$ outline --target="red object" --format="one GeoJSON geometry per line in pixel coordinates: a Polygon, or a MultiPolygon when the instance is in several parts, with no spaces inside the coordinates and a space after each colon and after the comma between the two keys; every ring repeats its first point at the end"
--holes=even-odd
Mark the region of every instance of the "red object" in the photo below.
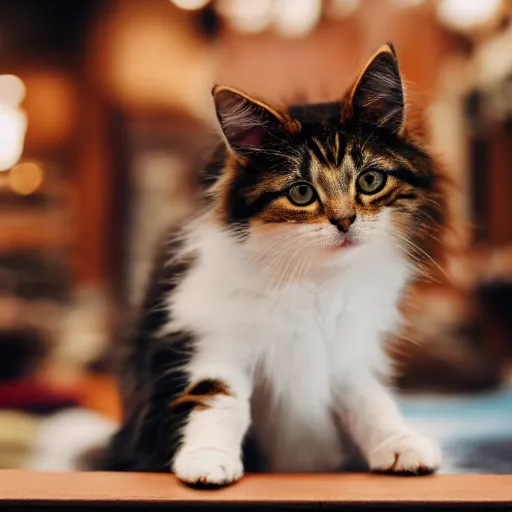
{"type": "Polygon", "coordinates": [[[78,393],[72,390],[57,390],[44,385],[29,379],[23,379],[21,380],[6,382],[0,382],[0,409],[6,409],[25,410],[45,412],[78,405],[78,393]]]}

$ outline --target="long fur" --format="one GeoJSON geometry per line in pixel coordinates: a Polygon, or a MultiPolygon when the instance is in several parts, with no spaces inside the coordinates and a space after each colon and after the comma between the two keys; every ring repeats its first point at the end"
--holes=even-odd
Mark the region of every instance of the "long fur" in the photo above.
{"type": "Polygon", "coordinates": [[[355,448],[372,469],[420,473],[435,470],[441,461],[438,448],[408,428],[384,385],[391,363],[385,349],[386,338],[401,327],[400,301],[407,284],[428,271],[433,262],[432,248],[443,220],[443,203],[435,164],[405,126],[404,96],[394,50],[386,45],[372,58],[349,93],[337,103],[291,107],[284,113],[231,88],[215,88],[214,97],[224,140],[204,174],[202,210],[179,232],[167,238],[136,333],[131,341],[122,382],[125,411],[124,423],[112,442],[105,467],[118,470],[173,471],[183,480],[190,483],[227,484],[239,478],[244,471],[335,471],[347,466],[355,448]],[[297,205],[290,190],[299,183],[313,188],[312,201],[297,205]],[[360,178],[367,172],[376,173],[365,183],[360,178]],[[374,183],[380,188],[364,192],[374,183]]]}

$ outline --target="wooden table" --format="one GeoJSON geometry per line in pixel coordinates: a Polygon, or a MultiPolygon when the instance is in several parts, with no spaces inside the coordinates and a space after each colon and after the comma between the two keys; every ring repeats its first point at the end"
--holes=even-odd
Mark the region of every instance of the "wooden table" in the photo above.
{"type": "Polygon", "coordinates": [[[377,508],[409,510],[426,510],[432,508],[442,508],[476,510],[512,510],[512,476],[473,475],[465,476],[396,477],[355,474],[332,475],[250,475],[234,486],[218,490],[195,490],[182,485],[172,475],[160,474],[112,473],[39,473],[20,471],[0,471],[0,510],[96,510],[100,509],[137,510],[316,510],[324,509],[352,511],[377,508]]]}

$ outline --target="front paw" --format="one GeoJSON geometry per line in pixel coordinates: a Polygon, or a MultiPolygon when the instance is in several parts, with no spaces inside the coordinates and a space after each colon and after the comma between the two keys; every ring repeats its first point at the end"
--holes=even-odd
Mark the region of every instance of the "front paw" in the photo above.
{"type": "Polygon", "coordinates": [[[179,479],[189,484],[196,484],[222,486],[230,484],[240,479],[243,474],[243,464],[241,458],[222,450],[209,448],[189,449],[185,447],[177,455],[174,461],[173,470],[179,479]]]}
{"type": "Polygon", "coordinates": [[[416,474],[429,474],[437,470],[441,463],[441,452],[439,447],[426,438],[416,434],[400,434],[392,437],[382,443],[368,455],[368,462],[372,471],[381,472],[416,474]]]}

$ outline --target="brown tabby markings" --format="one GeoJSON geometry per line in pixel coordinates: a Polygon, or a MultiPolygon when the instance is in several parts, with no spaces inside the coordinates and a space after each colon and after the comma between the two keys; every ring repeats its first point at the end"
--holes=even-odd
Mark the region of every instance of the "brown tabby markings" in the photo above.
{"type": "MultiPolygon", "coordinates": [[[[350,147],[348,147],[339,167],[327,157],[331,148],[324,146],[317,138],[311,138],[316,150],[308,149],[310,160],[309,172],[311,177],[311,182],[319,196],[320,202],[317,201],[305,207],[297,207],[290,202],[286,196],[278,197],[256,216],[255,220],[266,222],[323,223],[335,216],[350,216],[357,213],[369,216],[377,214],[382,207],[398,203],[403,195],[408,200],[421,199],[416,188],[390,175],[383,190],[373,196],[357,193],[355,182],[358,175],[358,170],[351,155],[350,147]],[[325,158],[325,163],[319,160],[317,151],[325,158]]],[[[405,167],[414,172],[408,162],[396,155],[373,155],[369,149],[363,149],[362,155],[363,169],[371,167],[390,172],[398,166],[405,167]]],[[[246,196],[253,200],[267,190],[280,190],[294,183],[288,178],[279,175],[277,178],[268,178],[246,196]]],[[[339,133],[334,139],[339,141],[339,133]]],[[[334,153],[334,158],[338,159],[338,154],[334,153]]]]}
{"type": "Polygon", "coordinates": [[[207,379],[191,385],[186,389],[181,396],[176,399],[170,404],[174,409],[183,406],[188,406],[201,408],[205,408],[209,407],[209,403],[217,396],[220,395],[233,396],[233,395],[228,385],[219,380],[213,379],[207,379]]]}
{"type": "MultiPolygon", "coordinates": [[[[385,44],[373,56],[343,100],[329,104],[338,106],[338,117],[328,116],[309,119],[295,107],[277,110],[232,88],[216,87],[213,94],[222,102],[222,92],[227,91],[247,100],[249,108],[261,109],[261,124],[254,123],[250,127],[269,126],[270,137],[260,146],[249,149],[250,158],[228,144],[225,169],[215,188],[213,209],[216,219],[225,225],[236,223],[259,232],[278,229],[280,224],[325,224],[335,217],[373,217],[389,206],[392,225],[407,241],[407,249],[416,262],[430,255],[444,220],[441,215],[444,199],[440,189],[439,173],[435,165],[410,131],[403,116],[403,91],[398,68],[390,71],[396,65],[396,54],[391,46],[385,44]],[[358,175],[369,169],[375,169],[388,174],[385,186],[376,194],[363,194],[357,190],[358,175]],[[286,197],[290,187],[299,182],[310,183],[317,193],[317,200],[307,206],[296,206],[286,197]],[[374,87],[386,87],[388,96],[379,96],[374,87]],[[235,206],[241,204],[242,213],[239,217],[235,206]],[[259,157],[263,166],[254,165],[259,157]],[[388,142],[384,133],[392,133],[388,142]]],[[[219,111],[228,112],[232,123],[245,113],[239,106],[231,110],[224,105],[219,111]]],[[[318,113],[323,106],[314,106],[310,109],[318,113]]]]}

